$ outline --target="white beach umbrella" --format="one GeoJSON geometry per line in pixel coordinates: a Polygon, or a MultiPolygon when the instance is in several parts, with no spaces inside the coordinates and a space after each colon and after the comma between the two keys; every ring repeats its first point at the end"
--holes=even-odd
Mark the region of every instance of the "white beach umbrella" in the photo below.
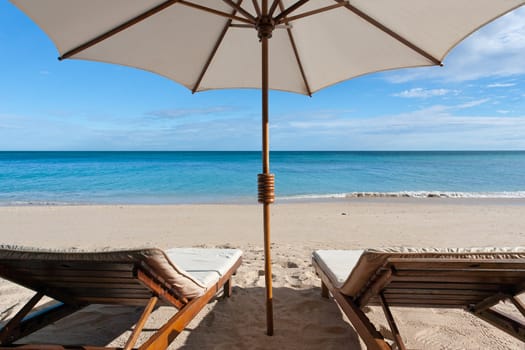
{"type": "Polygon", "coordinates": [[[477,29],[498,17],[525,4],[524,0],[311,0],[48,0],[10,0],[36,22],[50,36],[60,53],[60,59],[68,58],[108,62],[139,68],[159,74],[182,84],[193,92],[213,89],[234,88],[262,88],[262,148],[263,170],[259,177],[259,200],[264,206],[264,233],[267,310],[267,333],[273,335],[271,262],[270,257],[270,205],[274,200],[274,179],[269,164],[268,88],[310,95],[320,89],[342,81],[368,73],[404,67],[440,65],[448,52],[463,39],[477,29]]]}

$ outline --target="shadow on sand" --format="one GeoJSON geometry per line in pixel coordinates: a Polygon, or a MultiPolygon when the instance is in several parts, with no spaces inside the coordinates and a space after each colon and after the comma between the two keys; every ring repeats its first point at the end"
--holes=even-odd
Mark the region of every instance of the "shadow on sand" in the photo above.
{"type": "Polygon", "coordinates": [[[20,339],[17,343],[50,344],[81,345],[106,346],[122,334],[130,330],[139,319],[143,309],[142,307],[97,305],[92,305],[78,311],[71,315],[40,330],[27,337],[20,339]]]}
{"type": "MultiPolygon", "coordinates": [[[[233,294],[230,298],[219,297],[207,307],[212,309],[198,322],[190,323],[186,334],[172,344],[171,349],[265,349],[340,349],[345,348],[362,349],[357,335],[351,326],[343,320],[341,312],[332,300],[325,299],[320,296],[320,288],[301,289],[283,288],[274,288],[274,311],[275,333],[273,337],[266,336],[265,296],[264,288],[259,287],[249,288],[234,287],[233,294]]],[[[109,306],[96,305],[90,306],[23,339],[22,343],[53,343],[73,345],[78,344],[85,345],[106,346],[126,332],[130,331],[138,320],[142,311],[142,307],[109,306]]]]}
{"type": "Polygon", "coordinates": [[[186,350],[201,349],[319,349],[362,349],[357,335],[351,326],[343,320],[341,312],[333,301],[321,297],[320,288],[301,289],[283,288],[274,288],[274,305],[275,333],[273,337],[266,336],[265,296],[264,288],[246,288],[234,287],[233,296],[228,299],[220,300],[195,328],[191,330],[184,344],[179,347],[186,350]]]}

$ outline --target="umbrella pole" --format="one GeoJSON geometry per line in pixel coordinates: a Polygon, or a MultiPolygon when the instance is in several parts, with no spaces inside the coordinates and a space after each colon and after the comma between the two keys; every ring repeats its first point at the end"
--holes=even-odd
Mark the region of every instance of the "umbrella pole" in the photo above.
{"type": "Polygon", "coordinates": [[[261,8],[262,12],[257,24],[258,34],[261,44],[262,80],[261,78],[262,96],[262,174],[258,174],[258,201],[263,204],[264,249],[265,259],[266,310],[267,326],[267,335],[272,336],[274,331],[273,320],[273,306],[272,273],[270,243],[270,205],[274,200],[274,175],[270,173],[269,140],[269,119],[268,114],[269,76],[269,62],[268,41],[271,36],[274,26],[273,20],[268,14],[268,0],[263,0],[261,8]]]}
{"type": "Polygon", "coordinates": [[[270,205],[274,199],[274,176],[270,172],[269,145],[269,135],[268,96],[269,92],[268,83],[268,37],[261,38],[262,54],[262,164],[262,174],[259,175],[259,200],[263,205],[264,246],[265,262],[266,307],[267,329],[267,335],[273,335],[273,302],[271,257],[270,246],[270,205]]]}
{"type": "Polygon", "coordinates": [[[270,204],[274,202],[274,175],[270,173],[269,140],[269,119],[268,115],[269,75],[269,54],[268,41],[271,37],[275,26],[274,21],[268,11],[268,0],[262,0],[261,7],[261,13],[257,20],[256,26],[261,44],[261,69],[262,75],[261,80],[262,102],[262,174],[258,174],[258,201],[263,204],[264,249],[265,259],[266,312],[267,324],[267,335],[272,336],[274,331],[273,320],[273,304],[272,273],[270,243],[270,204]]]}

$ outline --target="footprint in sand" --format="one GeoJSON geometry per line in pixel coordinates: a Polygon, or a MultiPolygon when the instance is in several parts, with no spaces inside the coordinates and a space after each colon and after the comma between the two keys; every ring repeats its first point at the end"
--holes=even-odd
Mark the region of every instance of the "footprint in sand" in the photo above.
{"type": "Polygon", "coordinates": [[[296,263],[291,261],[289,261],[287,262],[285,267],[288,268],[297,268],[300,266],[296,263]]]}
{"type": "MultiPolygon", "coordinates": [[[[415,334],[416,348],[429,349],[455,350],[463,348],[453,348],[444,344],[444,340],[447,336],[441,327],[429,327],[420,331],[415,334]]],[[[453,335],[451,339],[455,338],[453,335]]]]}

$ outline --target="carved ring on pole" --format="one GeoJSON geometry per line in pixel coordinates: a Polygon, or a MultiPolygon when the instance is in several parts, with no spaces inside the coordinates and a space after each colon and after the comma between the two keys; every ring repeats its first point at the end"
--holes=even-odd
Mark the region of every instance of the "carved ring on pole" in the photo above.
{"type": "Polygon", "coordinates": [[[275,179],[274,174],[258,174],[257,178],[258,178],[258,203],[268,204],[273,203],[275,199],[275,195],[274,191],[275,187],[275,179]]]}

